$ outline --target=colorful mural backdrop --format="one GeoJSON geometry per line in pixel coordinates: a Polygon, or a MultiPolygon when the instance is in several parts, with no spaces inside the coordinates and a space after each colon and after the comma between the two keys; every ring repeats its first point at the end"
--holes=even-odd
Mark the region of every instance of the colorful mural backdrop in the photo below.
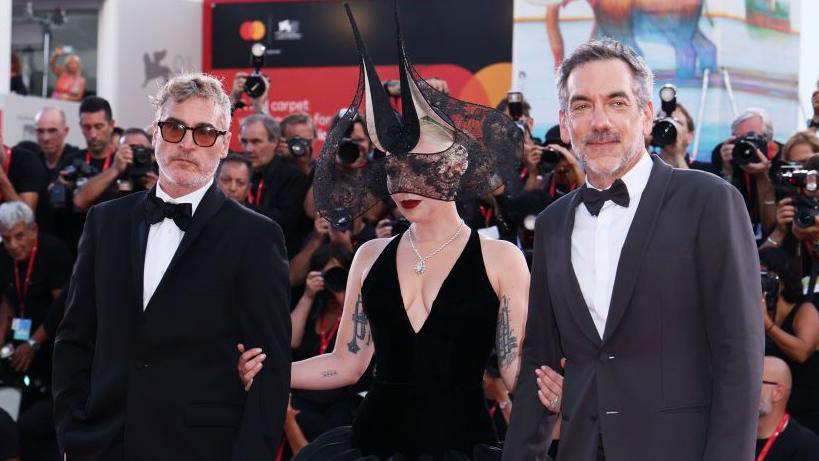
{"type": "Polygon", "coordinates": [[[800,0],[515,0],[513,54],[513,86],[523,92],[532,105],[536,124],[535,135],[542,134],[557,121],[558,107],[554,71],[566,54],[588,39],[608,36],[628,44],[644,56],[656,75],[655,106],[659,107],[656,91],[663,83],[674,83],[678,89],[678,100],[690,110],[701,130],[697,158],[710,158],[711,148],[728,136],[734,113],[748,107],[764,107],[773,117],[776,139],[783,140],[802,126],[797,126],[799,50],[798,24],[800,0]],[[702,105],[703,73],[709,72],[707,91],[702,105]]]}

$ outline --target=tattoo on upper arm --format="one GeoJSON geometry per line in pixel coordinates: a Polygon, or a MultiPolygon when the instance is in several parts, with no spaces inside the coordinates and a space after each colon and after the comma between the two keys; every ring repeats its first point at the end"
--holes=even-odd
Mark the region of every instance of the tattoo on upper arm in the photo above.
{"type": "Polygon", "coordinates": [[[357,297],[354,311],[352,315],[353,327],[354,327],[352,340],[347,345],[349,351],[354,354],[358,353],[362,349],[359,345],[359,340],[362,342],[363,346],[369,345],[371,341],[371,334],[369,327],[368,318],[363,310],[363,306],[361,294],[357,297]]]}
{"type": "Polygon", "coordinates": [[[330,377],[335,376],[339,373],[335,370],[325,370],[321,372],[321,376],[325,378],[329,378],[330,377]]]}
{"type": "Polygon", "coordinates": [[[508,296],[502,295],[498,317],[496,339],[496,345],[499,368],[505,368],[511,365],[515,358],[518,347],[518,339],[515,335],[515,333],[511,326],[510,316],[509,301],[508,296]]]}

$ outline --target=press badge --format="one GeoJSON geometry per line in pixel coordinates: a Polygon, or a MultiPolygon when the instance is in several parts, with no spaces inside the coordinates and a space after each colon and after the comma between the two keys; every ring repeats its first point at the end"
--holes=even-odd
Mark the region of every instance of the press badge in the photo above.
{"type": "Polygon", "coordinates": [[[32,323],[31,319],[21,318],[14,318],[12,322],[12,329],[14,332],[14,340],[23,341],[28,341],[31,336],[31,329],[32,323]]]}

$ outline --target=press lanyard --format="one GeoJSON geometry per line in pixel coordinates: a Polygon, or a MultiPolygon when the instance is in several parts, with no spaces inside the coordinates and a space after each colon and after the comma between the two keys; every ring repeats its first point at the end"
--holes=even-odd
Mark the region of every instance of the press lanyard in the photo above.
{"type": "MultiPolygon", "coordinates": [[[[103,172],[107,170],[109,168],[113,154],[110,154],[106,159],[103,165],[102,170],[103,172]]],[[[85,162],[88,166],[89,165],[91,164],[91,160],[90,151],[86,150],[85,162]]]]}
{"type": "Polygon", "coordinates": [[[257,190],[254,198],[252,192],[248,192],[248,200],[251,205],[260,206],[261,193],[263,188],[264,183],[264,179],[261,179],[257,187],[257,190]]]}
{"type": "Polygon", "coordinates": [[[785,413],[782,418],[773,434],[767,441],[756,460],[757,461],[761,461],[765,460],[773,444],[776,439],[786,427],[789,420],[789,414],[785,413]]]}
{"type": "Polygon", "coordinates": [[[31,277],[38,248],[38,240],[35,239],[34,244],[29,259],[26,271],[24,285],[21,285],[18,265],[15,261],[14,267],[15,283],[20,309],[20,318],[26,318],[25,311],[24,301],[28,291],[30,284],[31,277]]]}
{"type": "Polygon", "coordinates": [[[336,319],[333,325],[330,329],[325,329],[325,320],[326,316],[322,315],[320,318],[320,330],[321,328],[320,337],[320,345],[319,354],[324,354],[329,346],[330,342],[332,338],[336,333],[339,327],[341,318],[340,316],[336,319]]]}

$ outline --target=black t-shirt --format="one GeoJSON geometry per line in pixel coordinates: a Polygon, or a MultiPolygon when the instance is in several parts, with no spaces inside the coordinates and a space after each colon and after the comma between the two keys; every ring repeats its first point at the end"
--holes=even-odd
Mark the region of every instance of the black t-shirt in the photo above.
{"type": "Polygon", "coordinates": [[[8,170],[6,173],[17,194],[31,192],[40,193],[46,180],[46,173],[44,168],[36,153],[24,149],[16,148],[11,148],[11,160],[4,160],[3,168],[8,162],[8,170]]]}
{"type": "MultiPolygon", "coordinates": [[[[61,236],[69,247],[70,251],[75,254],[77,250],[77,246],[84,226],[87,212],[83,211],[74,210],[72,202],[68,207],[73,211],[65,217],[67,222],[61,236]]],[[[107,169],[112,167],[113,161],[113,152],[109,158],[95,159],[89,155],[87,150],[80,150],[71,159],[67,159],[70,164],[74,162],[73,158],[80,158],[84,164],[92,166],[99,174],[107,169]]],[[[116,182],[113,182],[100,196],[93,204],[96,204],[117,198],[116,182]]],[[[69,194],[69,201],[73,200],[73,195],[69,194]]]]}
{"type": "MultiPolygon", "coordinates": [[[[819,457],[819,437],[808,430],[791,417],[786,427],[775,440],[766,456],[765,461],[816,461],[819,457]]],[[[756,448],[756,456],[758,457],[768,439],[757,439],[756,448]]]]}
{"type": "MultiPolygon", "coordinates": [[[[49,168],[44,154],[40,153],[40,159],[46,174],[46,179],[40,192],[36,213],[36,218],[40,231],[63,238],[62,237],[65,232],[64,228],[66,219],[65,215],[71,211],[54,206],[50,192],[52,185],[58,177],[60,171],[70,164],[72,160],[80,151],[77,147],[66,144],[55,168],[49,168]]],[[[62,196],[57,195],[57,200],[62,196]]],[[[65,199],[70,201],[70,196],[65,199]]]]}

